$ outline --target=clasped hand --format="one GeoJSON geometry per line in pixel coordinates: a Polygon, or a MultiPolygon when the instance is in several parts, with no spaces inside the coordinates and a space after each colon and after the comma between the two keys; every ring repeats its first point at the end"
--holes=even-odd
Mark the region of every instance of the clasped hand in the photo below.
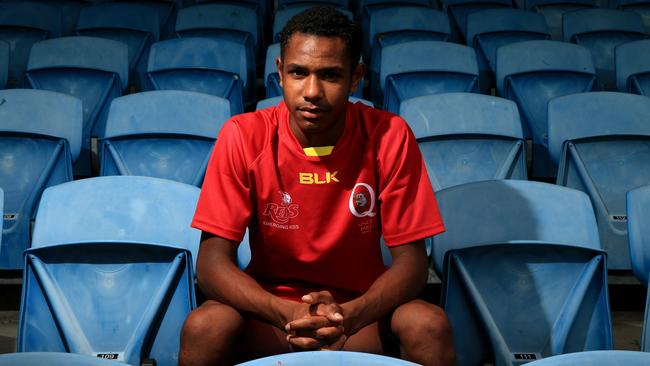
{"type": "Polygon", "coordinates": [[[298,305],[294,311],[293,316],[293,320],[286,324],[285,330],[288,334],[287,339],[290,345],[291,351],[328,350],[340,350],[344,345],[347,339],[343,325],[343,318],[341,306],[336,302],[331,294],[327,291],[309,293],[301,298],[303,303],[298,305]]]}

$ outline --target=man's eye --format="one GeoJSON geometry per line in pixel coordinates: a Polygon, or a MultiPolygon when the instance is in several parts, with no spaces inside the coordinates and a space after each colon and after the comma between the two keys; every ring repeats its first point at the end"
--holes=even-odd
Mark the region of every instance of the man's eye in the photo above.
{"type": "Polygon", "coordinates": [[[335,80],[339,78],[340,74],[336,72],[326,72],[323,76],[324,79],[327,80],[335,80]]]}
{"type": "Polygon", "coordinates": [[[288,72],[291,74],[297,77],[302,77],[306,76],[306,72],[302,70],[292,70],[288,72]]]}

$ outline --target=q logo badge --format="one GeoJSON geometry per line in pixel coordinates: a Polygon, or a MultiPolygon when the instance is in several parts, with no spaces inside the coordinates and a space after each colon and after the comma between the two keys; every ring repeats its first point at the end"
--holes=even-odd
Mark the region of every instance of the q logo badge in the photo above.
{"type": "Polygon", "coordinates": [[[350,195],[349,202],[349,211],[356,217],[362,218],[365,217],[373,217],[377,214],[374,212],[376,201],[375,192],[371,186],[365,183],[357,183],[354,187],[350,195]]]}

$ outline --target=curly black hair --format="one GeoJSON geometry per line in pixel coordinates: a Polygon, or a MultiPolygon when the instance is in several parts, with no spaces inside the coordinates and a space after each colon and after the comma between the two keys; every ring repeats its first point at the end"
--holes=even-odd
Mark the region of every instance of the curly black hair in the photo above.
{"type": "Polygon", "coordinates": [[[356,22],[349,20],[346,15],[338,11],[334,7],[324,6],[318,6],[309,8],[291,18],[287,23],[280,34],[281,52],[281,57],[284,58],[284,51],[288,44],[290,37],[295,33],[301,33],[310,35],[341,38],[345,43],[351,57],[352,69],[359,63],[362,46],[362,35],[360,27],[356,22]]]}

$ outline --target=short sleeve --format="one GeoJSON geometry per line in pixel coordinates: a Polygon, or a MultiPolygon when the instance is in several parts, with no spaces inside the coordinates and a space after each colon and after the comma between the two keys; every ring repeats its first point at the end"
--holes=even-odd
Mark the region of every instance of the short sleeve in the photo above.
{"type": "Polygon", "coordinates": [[[393,116],[385,126],[378,129],[379,139],[378,155],[380,171],[380,191],[379,196],[382,233],[387,246],[395,246],[423,239],[444,232],[444,227],[426,169],[418,145],[412,132],[404,120],[397,116],[393,116]]]}
{"type": "Polygon", "coordinates": [[[202,230],[227,239],[239,242],[243,239],[244,234],[252,213],[252,204],[250,196],[250,189],[247,174],[247,167],[241,135],[238,125],[231,119],[222,128],[216,141],[209,161],[204,181],[192,223],[192,227],[202,230]]]}

